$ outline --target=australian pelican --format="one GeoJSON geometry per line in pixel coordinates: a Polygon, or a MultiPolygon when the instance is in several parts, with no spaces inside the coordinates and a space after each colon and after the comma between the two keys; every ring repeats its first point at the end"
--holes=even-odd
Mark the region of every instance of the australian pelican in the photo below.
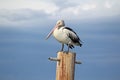
{"type": "Polygon", "coordinates": [[[81,47],[82,46],[81,41],[77,34],[74,32],[76,31],[74,31],[70,28],[69,27],[65,27],[65,24],[63,20],[58,20],[55,26],[51,31],[46,38],[47,40],[51,35],[52,33],[54,37],[54,38],[61,43],[62,43],[62,47],[61,50],[62,52],[64,48],[64,44],[66,44],[68,47],[68,51],[69,53],[69,48],[71,48],[71,49],[75,47],[73,46],[80,46],[81,47]]]}

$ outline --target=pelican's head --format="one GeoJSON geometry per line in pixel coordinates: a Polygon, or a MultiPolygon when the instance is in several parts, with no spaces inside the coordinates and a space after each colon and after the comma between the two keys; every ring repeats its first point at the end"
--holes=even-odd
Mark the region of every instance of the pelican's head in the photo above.
{"type": "Polygon", "coordinates": [[[61,26],[65,26],[64,20],[58,20],[56,24],[56,26],[61,27],[61,26]]]}
{"type": "Polygon", "coordinates": [[[47,39],[50,37],[56,28],[61,28],[59,27],[65,26],[64,20],[58,20],[55,26],[51,31],[46,38],[47,39]]]}

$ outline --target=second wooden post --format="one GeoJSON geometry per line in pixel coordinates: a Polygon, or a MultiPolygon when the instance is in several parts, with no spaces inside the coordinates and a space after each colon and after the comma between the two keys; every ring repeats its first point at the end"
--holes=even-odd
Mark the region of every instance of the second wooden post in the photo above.
{"type": "Polygon", "coordinates": [[[76,61],[75,57],[76,59],[76,53],[70,53],[72,52],[66,53],[62,52],[58,52],[57,55],[57,59],[61,60],[59,61],[57,61],[56,72],[56,80],[74,80],[75,64],[75,59],[76,61]]]}

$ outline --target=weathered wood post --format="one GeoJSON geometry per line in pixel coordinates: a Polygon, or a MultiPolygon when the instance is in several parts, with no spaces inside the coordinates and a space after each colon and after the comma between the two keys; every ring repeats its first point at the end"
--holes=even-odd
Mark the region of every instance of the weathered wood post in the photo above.
{"type": "Polygon", "coordinates": [[[57,61],[56,72],[56,80],[74,80],[75,64],[75,63],[80,64],[82,63],[80,61],[76,61],[76,53],[68,52],[70,53],[58,52],[57,54],[57,58],[49,58],[49,60],[56,61],[57,61]]]}

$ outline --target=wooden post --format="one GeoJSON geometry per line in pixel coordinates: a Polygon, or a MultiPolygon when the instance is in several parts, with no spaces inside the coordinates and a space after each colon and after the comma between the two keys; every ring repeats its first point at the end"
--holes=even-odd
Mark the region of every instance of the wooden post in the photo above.
{"type": "Polygon", "coordinates": [[[71,52],[68,53],[58,52],[57,57],[57,58],[61,60],[58,62],[57,61],[56,72],[56,80],[74,80],[74,76],[75,64],[75,60],[76,54],[74,53],[69,53],[71,52]]]}
{"type": "Polygon", "coordinates": [[[56,80],[74,80],[75,65],[75,62],[77,64],[81,64],[81,62],[80,61],[76,61],[76,53],[68,52],[70,53],[58,52],[57,54],[57,58],[50,58],[52,57],[48,58],[48,59],[52,61],[57,61],[56,72],[56,80]]]}

